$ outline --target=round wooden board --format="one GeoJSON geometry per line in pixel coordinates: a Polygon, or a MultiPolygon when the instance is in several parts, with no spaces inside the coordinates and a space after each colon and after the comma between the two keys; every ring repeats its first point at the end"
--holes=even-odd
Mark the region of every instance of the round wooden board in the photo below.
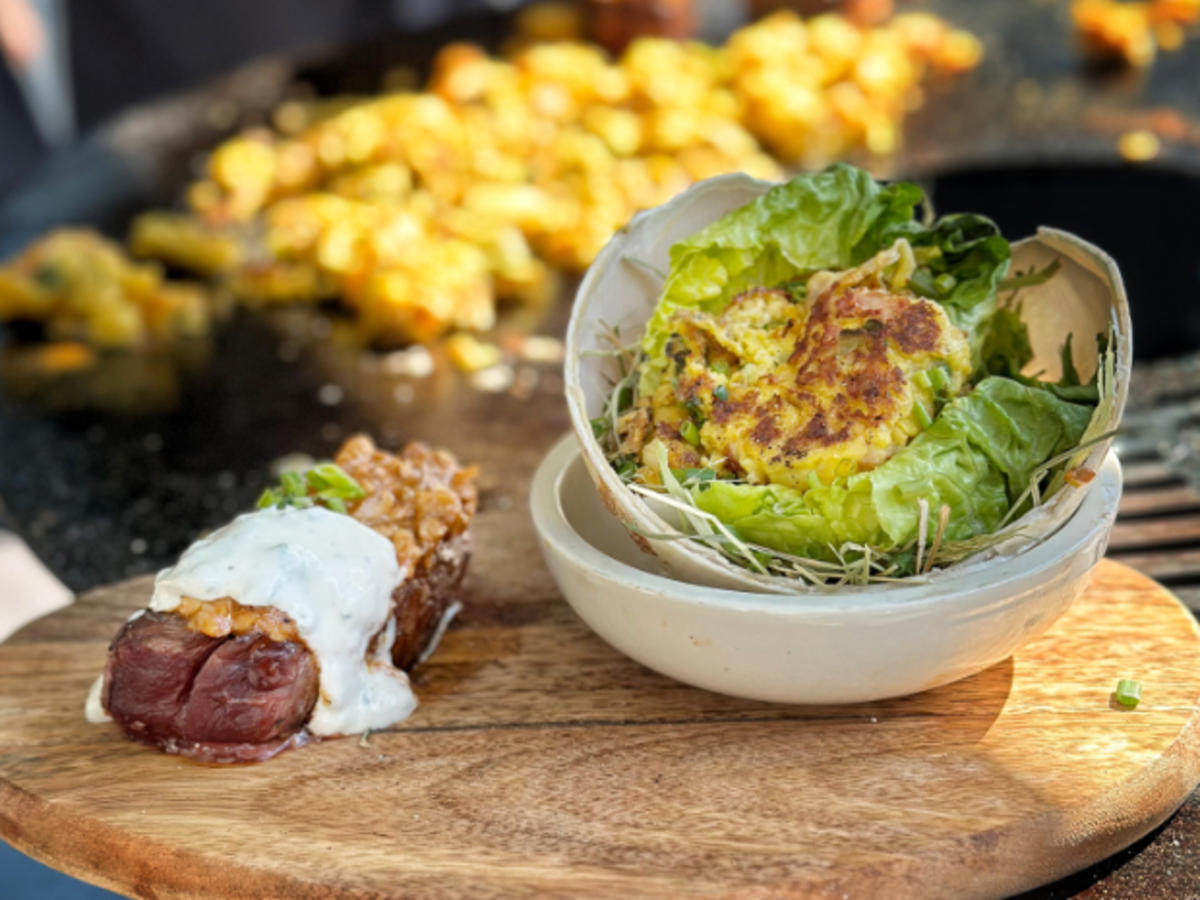
{"type": "MultiPolygon", "coordinates": [[[[1191,616],[1167,591],[1126,567],[1105,561],[1089,590],[1054,628],[1012,659],[962,682],[912,697],[861,706],[798,709],[726,698],[676,684],[628,661],[593,636],[556,597],[540,564],[502,580],[500,556],[484,558],[468,585],[468,610],[416,681],[423,705],[413,718],[387,733],[320,743],[259,765],[207,768],[130,743],[111,725],[87,725],[81,714],[87,687],[102,665],[107,638],[149,592],[148,578],[93,592],[0,646],[0,834],[16,847],[74,875],[139,897],[345,897],[550,894],[628,896],[700,894],[931,897],[997,896],[1037,886],[1105,857],[1162,823],[1200,780],[1200,744],[1196,732],[1200,677],[1200,637],[1191,616]],[[1122,675],[1142,680],[1145,698],[1132,712],[1111,705],[1110,693],[1122,675]]],[[[495,513],[492,527],[520,512],[495,513]]]]}

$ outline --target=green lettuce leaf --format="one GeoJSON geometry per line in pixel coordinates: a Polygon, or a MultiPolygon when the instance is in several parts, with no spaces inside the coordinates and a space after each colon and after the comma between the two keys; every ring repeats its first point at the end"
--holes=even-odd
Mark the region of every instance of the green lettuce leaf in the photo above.
{"type": "Polygon", "coordinates": [[[923,201],[923,193],[915,184],[903,182],[882,186],[864,170],[842,163],[815,174],[800,176],[767,191],[764,195],[732,212],[672,247],[672,262],[693,250],[775,248],[798,271],[848,267],[866,260],[883,245],[881,235],[893,233],[898,227],[912,220],[915,207],[923,201]]]}
{"type": "Polygon", "coordinates": [[[1079,443],[1093,413],[1093,406],[1063,401],[1047,386],[1026,384],[1000,377],[987,377],[970,394],[947,406],[939,419],[985,454],[993,466],[1006,477],[1011,498],[1015,499],[1027,488],[1034,469],[1050,458],[1074,447],[1079,443]]]}
{"type": "Polygon", "coordinates": [[[932,425],[884,464],[835,484],[802,491],[781,487],[712,481],[690,488],[695,505],[719,518],[744,540],[792,554],[817,559],[834,559],[833,550],[850,541],[887,550],[903,548],[917,538],[920,512],[917,499],[927,499],[933,523],[944,504],[951,508],[945,539],[955,541],[993,532],[1027,486],[1035,468],[1078,443],[1091,415],[1091,407],[1063,401],[1045,388],[996,377],[985,378],[972,393],[949,403],[932,425]]]}
{"type": "Polygon", "coordinates": [[[996,309],[982,340],[981,361],[984,369],[988,374],[1020,379],[1022,370],[1034,357],[1027,327],[1020,317],[1020,306],[996,309]]]}

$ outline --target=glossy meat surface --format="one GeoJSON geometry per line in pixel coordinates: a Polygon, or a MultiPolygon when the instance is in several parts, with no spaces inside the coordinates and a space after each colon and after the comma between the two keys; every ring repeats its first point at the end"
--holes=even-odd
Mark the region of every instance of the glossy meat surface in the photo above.
{"type": "Polygon", "coordinates": [[[257,634],[221,639],[208,637],[189,628],[184,620],[172,614],[148,612],[126,623],[112,644],[105,673],[104,706],[129,737],[164,749],[203,760],[225,762],[267,759],[294,742],[317,699],[317,665],[305,646],[294,642],[277,643],[257,634]]]}
{"type": "MultiPolygon", "coordinates": [[[[318,661],[300,636],[296,622],[275,607],[242,605],[232,596],[201,600],[185,596],[171,613],[147,612],[125,624],[110,648],[101,704],[132,739],[207,762],[259,761],[308,739],[306,727],[316,703],[319,687],[318,661]]],[[[391,657],[396,668],[411,670],[433,649],[466,569],[471,545],[469,526],[477,507],[476,469],[460,466],[451,454],[414,442],[397,455],[379,450],[369,438],[355,435],[340,450],[335,462],[365,489],[366,496],[347,510],[357,521],[387,538],[406,577],[393,591],[391,615],[396,625],[391,657]]],[[[389,632],[381,628],[372,641],[372,647],[389,632]]]]}

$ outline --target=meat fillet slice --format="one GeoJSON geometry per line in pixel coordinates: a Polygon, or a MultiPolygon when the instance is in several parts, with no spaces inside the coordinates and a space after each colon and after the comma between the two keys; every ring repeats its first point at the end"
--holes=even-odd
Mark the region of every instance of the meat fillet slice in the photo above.
{"type": "Polygon", "coordinates": [[[368,495],[349,510],[356,519],[392,540],[399,561],[413,573],[394,593],[394,617],[397,625],[392,657],[397,668],[410,669],[425,655],[454,599],[470,558],[471,540],[469,529],[478,505],[475,467],[462,467],[451,454],[413,441],[399,455],[381,451],[367,436],[359,435],[347,439],[334,461],[364,487],[368,495]]]}
{"type": "Polygon", "coordinates": [[[409,670],[418,664],[430,649],[444,618],[455,600],[458,586],[465,573],[470,553],[470,535],[463,533],[446,540],[432,556],[425,560],[418,575],[405,581],[393,594],[394,612],[397,627],[392,652],[393,661],[397,668],[409,670]]]}
{"type": "Polygon", "coordinates": [[[104,705],[117,723],[133,739],[198,759],[223,762],[268,759],[294,742],[316,702],[318,687],[318,670],[311,653],[301,643],[272,641],[258,634],[214,639],[191,629],[184,619],[172,614],[148,612],[125,624],[111,646],[105,677],[104,705]]]}
{"type": "MultiPolygon", "coordinates": [[[[212,762],[259,761],[306,740],[306,727],[319,695],[319,661],[300,638],[295,622],[274,607],[241,606],[233,596],[214,599],[183,598],[174,612],[145,612],[125,623],[110,647],[100,703],[131,738],[174,753],[212,762]]],[[[392,655],[396,668],[410,670],[431,650],[463,577],[470,554],[470,523],[477,508],[476,469],[461,467],[451,454],[415,442],[396,455],[379,450],[368,437],[351,437],[336,456],[336,463],[362,486],[366,496],[349,506],[348,515],[390,540],[406,579],[393,591],[391,615],[396,624],[392,655]]]]}

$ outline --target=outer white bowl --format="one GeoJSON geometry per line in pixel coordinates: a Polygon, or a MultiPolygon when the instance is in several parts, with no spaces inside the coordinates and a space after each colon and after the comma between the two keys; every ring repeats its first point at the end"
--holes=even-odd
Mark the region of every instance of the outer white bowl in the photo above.
{"type": "Polygon", "coordinates": [[[653,557],[638,550],[621,524],[603,507],[572,435],[553,447],[533,476],[530,507],[545,559],[562,593],[579,616],[603,639],[641,664],[680,681],[717,692],[767,701],[812,704],[865,702],[914,693],[960,679],[1002,661],[1057,620],[1086,586],[1091,569],[1105,552],[1121,492],[1121,469],[1111,452],[1078,509],[1061,529],[1015,558],[994,560],[953,579],[781,594],[754,593],[698,585],[668,578],[653,557]]]}

